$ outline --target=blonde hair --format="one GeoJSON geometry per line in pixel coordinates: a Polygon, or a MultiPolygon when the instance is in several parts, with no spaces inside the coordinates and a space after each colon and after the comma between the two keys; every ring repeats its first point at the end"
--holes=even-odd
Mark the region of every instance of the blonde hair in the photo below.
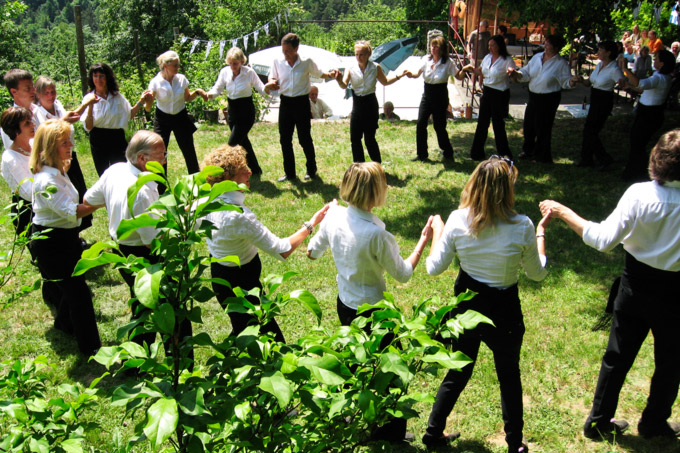
{"type": "Polygon", "coordinates": [[[212,185],[234,177],[244,168],[248,168],[245,149],[240,145],[233,146],[227,145],[223,145],[212,151],[203,159],[203,166],[214,166],[222,168],[225,172],[220,175],[207,177],[207,182],[212,185]]]}
{"type": "Polygon", "coordinates": [[[369,162],[365,163],[355,163],[351,165],[344,175],[340,188],[340,197],[349,204],[369,212],[374,207],[384,204],[386,197],[387,186],[385,173],[381,165],[376,162],[369,162]]]}
{"type": "Polygon", "coordinates": [[[241,49],[237,47],[231,47],[227,53],[225,61],[226,64],[229,64],[230,61],[240,61],[244,66],[247,62],[247,58],[241,49]]]}
{"type": "Polygon", "coordinates": [[[509,223],[515,223],[509,218],[517,213],[514,210],[514,186],[517,176],[517,168],[507,163],[505,159],[493,157],[480,163],[470,177],[463,190],[459,208],[469,208],[468,218],[470,225],[470,229],[475,237],[488,226],[494,224],[499,220],[509,223]]]}
{"type": "Polygon", "coordinates": [[[372,54],[372,48],[370,42],[371,41],[361,40],[360,41],[356,41],[354,47],[359,47],[363,49],[367,49],[369,58],[372,54]]]}
{"type": "Polygon", "coordinates": [[[69,123],[59,119],[51,119],[41,124],[36,131],[31,154],[29,161],[29,168],[34,175],[42,170],[43,166],[49,166],[55,168],[63,173],[63,163],[58,154],[58,148],[59,144],[62,140],[70,138],[71,130],[69,123]]]}
{"type": "Polygon", "coordinates": [[[56,85],[54,81],[50,78],[46,76],[39,76],[36,80],[34,85],[35,89],[38,94],[43,94],[45,90],[49,87],[54,87],[56,91],[56,85]]]}
{"type": "Polygon", "coordinates": [[[179,55],[174,51],[170,50],[165,52],[157,57],[156,61],[160,69],[162,70],[164,66],[170,63],[175,61],[180,62],[179,55]]]}

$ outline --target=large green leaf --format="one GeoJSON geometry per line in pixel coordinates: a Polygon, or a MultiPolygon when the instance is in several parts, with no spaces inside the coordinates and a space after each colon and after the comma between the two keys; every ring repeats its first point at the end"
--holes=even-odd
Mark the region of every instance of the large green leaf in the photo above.
{"type": "Polygon", "coordinates": [[[399,376],[403,383],[406,384],[410,382],[413,378],[413,373],[409,369],[408,364],[404,362],[400,355],[396,353],[389,352],[387,353],[383,353],[380,357],[380,367],[383,372],[391,372],[399,376]]]}
{"type": "Polygon", "coordinates": [[[65,440],[61,443],[61,447],[63,448],[65,452],[70,453],[81,453],[84,451],[82,445],[83,439],[78,439],[70,438],[65,440]]]}
{"type": "Polygon", "coordinates": [[[277,371],[268,376],[263,376],[258,387],[276,397],[280,407],[284,410],[289,403],[293,394],[294,387],[292,383],[284,377],[282,373],[277,371]]]}
{"type": "Polygon", "coordinates": [[[160,220],[158,217],[150,215],[149,213],[143,213],[131,219],[122,219],[116,231],[116,234],[119,241],[123,240],[139,228],[148,227],[156,227],[160,220]]]}
{"type": "Polygon", "coordinates": [[[154,450],[158,450],[162,445],[174,432],[177,426],[178,420],[178,410],[176,400],[172,398],[161,398],[150,407],[147,412],[147,424],[142,430],[151,443],[154,450]]]}
{"type": "Polygon", "coordinates": [[[196,416],[204,414],[210,415],[210,412],[205,408],[204,395],[204,389],[200,387],[185,393],[180,397],[179,406],[183,413],[193,416],[196,416]]]}
{"type": "Polygon", "coordinates": [[[451,352],[444,350],[440,350],[433,354],[423,356],[422,361],[428,363],[436,363],[445,368],[460,370],[466,365],[472,362],[470,358],[460,351],[451,352]]]}
{"type": "Polygon", "coordinates": [[[168,303],[162,303],[153,311],[151,318],[157,328],[159,332],[167,334],[172,334],[174,329],[176,320],[173,306],[168,303]]]}
{"type": "Polygon", "coordinates": [[[141,303],[148,308],[155,309],[158,303],[159,291],[160,283],[163,276],[163,270],[155,270],[151,267],[138,271],[133,288],[136,296],[141,303]]]}
{"type": "Polygon", "coordinates": [[[351,373],[347,367],[334,356],[329,354],[326,354],[321,357],[310,357],[299,359],[299,365],[309,369],[315,379],[319,382],[326,385],[341,385],[351,377],[351,373]]]}
{"type": "Polygon", "coordinates": [[[375,418],[377,414],[376,409],[377,398],[369,389],[364,389],[360,394],[358,400],[359,408],[361,409],[363,417],[369,422],[372,422],[375,418]]]}
{"type": "MultiPolygon", "coordinates": [[[[127,193],[127,200],[128,208],[130,213],[134,213],[134,202],[139,191],[147,182],[154,181],[162,184],[167,185],[165,178],[158,174],[153,173],[143,172],[138,177],[135,183],[128,188],[127,193]]],[[[154,165],[158,162],[147,162],[147,170],[153,171],[159,169],[154,165]]],[[[163,172],[162,165],[161,167],[161,173],[163,172]]]]}
{"type": "Polygon", "coordinates": [[[315,316],[317,320],[317,325],[320,325],[322,317],[322,311],[316,298],[312,294],[311,292],[304,290],[296,290],[290,293],[290,298],[302,302],[315,316]]]}
{"type": "Polygon", "coordinates": [[[95,258],[81,258],[77,263],[75,267],[72,275],[77,276],[81,275],[90,269],[103,265],[111,263],[124,263],[127,261],[126,258],[118,254],[105,252],[95,258]]]}

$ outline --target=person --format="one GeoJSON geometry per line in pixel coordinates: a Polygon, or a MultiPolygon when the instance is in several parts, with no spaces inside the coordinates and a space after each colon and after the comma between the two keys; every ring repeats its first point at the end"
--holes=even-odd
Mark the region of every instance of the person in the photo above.
{"type": "Polygon", "coordinates": [[[439,275],[449,267],[455,257],[461,263],[454,287],[455,296],[469,290],[478,293],[471,299],[460,303],[451,313],[451,318],[472,309],[488,317],[494,324],[480,324],[473,330],[465,331],[453,346],[473,360],[461,370],[449,370],[438,390],[422,442],[429,447],[442,446],[459,437],[460,433],[444,434],[446,420],[472,375],[481,342],[485,343],[493,353],[501,394],[501,407],[509,453],[529,450],[523,440],[523,412],[522,389],[519,362],[525,328],[517,286],[518,270],[522,268],[530,279],[540,281],[546,277],[545,228],[550,216],[545,215],[534,231],[532,220],[514,210],[514,186],[519,171],[510,159],[493,156],[478,165],[464,187],[459,208],[452,212],[445,224],[438,214],[432,222],[433,240],[426,263],[428,275],[439,275]]]}
{"type": "Polygon", "coordinates": [[[637,42],[637,46],[640,50],[643,46],[645,46],[649,47],[650,40],[648,36],[648,31],[646,30],[642,30],[640,36],[640,37],[637,42]]]}
{"type": "Polygon", "coordinates": [[[81,353],[87,357],[94,355],[101,345],[90,291],[83,275],[72,276],[75,267],[81,256],[83,248],[78,235],[80,219],[94,211],[96,207],[78,203],[78,192],[69,179],[64,168],[68,167],[73,145],[70,139],[71,129],[69,123],[58,119],[51,119],[41,124],[37,129],[28,166],[34,175],[32,205],[34,213],[32,229],[32,233],[40,234],[45,237],[32,244],[38,267],[43,279],[55,281],[56,297],[44,301],[49,305],[54,305],[56,312],[54,327],[70,335],[74,335],[81,353]],[[57,189],[50,197],[42,195],[49,189],[57,189]]]}
{"type": "MultiPolygon", "coordinates": [[[[642,46],[639,51],[639,55],[636,59],[634,65],[633,73],[638,80],[648,78],[653,71],[653,58],[650,56],[649,47],[645,46],[642,46]]],[[[623,71],[626,68],[622,68],[623,71]]]]}
{"type": "MultiPolygon", "coordinates": [[[[314,227],[323,220],[329,208],[328,204],[318,211],[294,233],[289,237],[282,239],[276,236],[260,222],[252,211],[244,205],[245,193],[241,190],[223,193],[217,198],[225,203],[239,206],[242,211],[227,210],[210,213],[203,219],[211,222],[215,229],[207,242],[208,248],[212,257],[220,259],[229,256],[237,256],[239,260],[238,265],[229,261],[218,261],[211,264],[211,278],[221,278],[231,283],[230,287],[213,282],[212,287],[221,306],[226,310],[229,298],[236,297],[232,288],[239,287],[246,292],[256,288],[262,289],[260,278],[262,266],[258,253],[258,248],[278,259],[286,259],[313,231],[314,227]]],[[[217,166],[225,171],[221,174],[207,177],[207,182],[212,185],[228,179],[249,188],[251,172],[247,165],[246,154],[241,146],[224,145],[208,153],[203,162],[204,166],[217,166]]],[[[232,335],[236,336],[256,319],[248,313],[228,312],[232,325],[232,335]]],[[[261,328],[263,332],[269,332],[277,342],[286,342],[277,321],[273,320],[261,328]]],[[[259,305],[259,298],[247,295],[246,299],[253,304],[259,305]]]]}
{"type": "Polygon", "coordinates": [[[500,24],[502,25],[498,25],[496,34],[501,36],[507,47],[509,44],[508,30],[507,26],[500,24]]]}
{"type": "Polygon", "coordinates": [[[230,146],[240,145],[246,150],[248,166],[255,176],[260,176],[262,171],[249,138],[248,134],[254,124],[256,116],[252,93],[253,87],[263,96],[269,95],[268,91],[254,70],[246,65],[247,59],[242,50],[237,47],[232,47],[227,53],[225,61],[227,65],[220,72],[215,84],[207,94],[208,98],[213,99],[219,95],[226,89],[229,113],[228,122],[231,132],[228,142],[230,146]]]}
{"type": "Polygon", "coordinates": [[[470,64],[463,69],[474,72],[483,82],[483,93],[481,98],[477,125],[470,153],[471,158],[478,161],[485,160],[484,146],[488,135],[488,124],[492,121],[495,138],[497,153],[512,159],[512,153],[509,148],[504,119],[508,111],[510,98],[508,69],[516,67],[514,60],[508,53],[505,41],[501,35],[493,35],[488,42],[489,52],[483,59],[480,67],[475,68],[470,64]]]}
{"type": "Polygon", "coordinates": [[[468,38],[467,45],[467,52],[470,63],[477,67],[485,56],[489,53],[488,44],[492,34],[488,31],[488,20],[481,20],[477,29],[472,31],[468,38]]]}
{"type": "Polygon", "coordinates": [[[641,39],[641,35],[639,25],[635,24],[633,27],[631,36],[630,37],[634,45],[637,45],[638,41],[641,39]]]}
{"type": "MultiPolygon", "coordinates": [[[[386,175],[380,163],[374,162],[352,163],[345,173],[340,188],[340,196],[349,206],[345,208],[335,204],[329,211],[317,234],[309,241],[306,255],[313,260],[320,258],[329,247],[338,272],[336,279],[338,287],[337,310],[340,323],[344,326],[350,325],[357,316],[357,309],[364,304],[372,305],[382,300],[386,286],[383,273],[388,273],[398,281],[404,283],[410,279],[432,234],[431,226],[432,216],[428,219],[413,251],[408,258],[402,259],[394,236],[385,230],[385,224],[370,211],[384,204],[387,191],[386,175]]],[[[402,441],[406,434],[406,419],[395,418],[372,434],[373,440],[402,441]]],[[[392,341],[388,337],[381,344],[382,349],[392,341]]],[[[370,312],[364,311],[361,316],[370,317],[370,312]]]]}
{"type": "Polygon", "coordinates": [[[444,160],[453,161],[454,157],[452,146],[446,131],[446,113],[449,102],[448,91],[448,77],[453,76],[462,80],[463,74],[449,56],[446,42],[442,36],[437,36],[430,41],[430,54],[422,58],[417,72],[407,71],[403,73],[410,78],[416,78],[423,74],[424,82],[424,90],[419,108],[416,129],[417,154],[413,161],[428,161],[427,129],[428,119],[432,116],[434,129],[436,133],[439,147],[442,148],[444,160]]]}
{"type": "Polygon", "coordinates": [[[648,31],[649,40],[649,44],[648,44],[651,54],[656,55],[660,50],[664,50],[664,46],[662,41],[658,37],[656,31],[652,30],[648,31]]]}
{"type": "Polygon", "coordinates": [[[527,159],[549,164],[553,162],[551,150],[551,134],[556,112],[561,100],[561,90],[570,88],[574,86],[571,76],[568,63],[559,54],[565,42],[561,36],[555,35],[548,35],[545,40],[545,50],[533,56],[527,65],[518,70],[514,68],[509,68],[508,73],[515,82],[529,82],[529,98],[525,112],[523,125],[524,133],[523,151],[519,154],[519,159],[527,159]]]}
{"type": "Polygon", "coordinates": [[[319,91],[317,86],[311,86],[309,96],[312,119],[324,119],[332,116],[333,114],[332,109],[321,99],[319,99],[319,91]]]}
{"type": "Polygon", "coordinates": [[[90,67],[88,75],[88,86],[90,90],[84,97],[82,104],[87,105],[86,113],[80,118],[85,130],[89,132],[89,138],[93,162],[99,177],[112,164],[125,161],[125,152],[127,145],[125,134],[130,119],[134,118],[149,95],[148,91],[143,92],[136,104],[132,106],[119,90],[118,83],[111,67],[105,63],[96,63],[90,67]]]}
{"type": "Polygon", "coordinates": [[[623,55],[624,61],[626,65],[635,63],[636,55],[634,47],[633,49],[632,39],[628,37],[624,42],[624,50],[623,55]]]}
{"type": "Polygon", "coordinates": [[[624,85],[633,87],[643,91],[637,106],[633,123],[630,134],[630,149],[628,159],[622,177],[625,181],[637,181],[646,179],[645,171],[647,159],[646,147],[652,137],[662,126],[664,119],[664,106],[671,87],[671,74],[675,66],[675,59],[670,51],[662,50],[656,54],[654,61],[655,72],[651,77],[640,80],[629,70],[624,71],[627,81],[624,85]]]}
{"type": "Polygon", "coordinates": [[[616,62],[618,51],[616,44],[612,41],[603,41],[598,44],[598,50],[597,54],[599,62],[587,80],[579,76],[574,76],[574,81],[591,87],[590,106],[584,127],[580,159],[575,165],[579,167],[594,167],[596,159],[599,166],[602,170],[615,161],[606,151],[599,135],[612,111],[614,96],[614,87],[625,77],[616,62]]]}
{"type": "Polygon", "coordinates": [[[267,85],[270,90],[279,90],[281,97],[278,123],[284,170],[285,174],[276,181],[281,182],[288,180],[293,181],[297,179],[292,141],[294,129],[297,129],[298,139],[306,158],[306,173],[304,179],[309,180],[317,176],[317,169],[314,144],[311,135],[311,112],[308,96],[311,90],[310,81],[311,76],[319,77],[326,79],[337,77],[337,69],[327,72],[321,71],[313,60],[300,56],[298,52],[300,40],[297,34],[289,33],[282,38],[281,47],[283,58],[275,59],[271,68],[267,85]]]}
{"type": "Polygon", "coordinates": [[[638,424],[638,433],[646,438],[660,436],[675,438],[680,435],[680,423],[668,422],[680,383],[680,363],[677,359],[680,332],[677,327],[680,322],[680,308],[677,304],[677,281],[680,276],[680,142],[680,129],[675,129],[663,135],[652,151],[649,161],[649,175],[652,181],[632,185],[624,193],[613,212],[601,224],[586,220],[567,207],[553,200],[545,200],[540,203],[541,212],[562,220],[583,239],[585,244],[605,253],[622,244],[625,251],[625,265],[614,303],[612,324],[608,343],[603,357],[591,410],[584,426],[584,435],[590,439],[610,438],[612,433],[621,434],[630,426],[626,421],[614,419],[622,387],[644,340],[651,330],[654,340],[654,357],[655,367],[646,404],[638,424]]]}
{"type": "Polygon", "coordinates": [[[387,78],[379,64],[369,61],[372,51],[369,41],[356,41],[354,48],[356,61],[352,62],[342,76],[338,74],[337,81],[341,88],[347,88],[351,82],[353,105],[350,122],[350,137],[353,160],[355,162],[365,162],[362,136],[371,160],[380,163],[382,162],[379,146],[375,138],[378,127],[378,102],[375,93],[377,80],[384,86],[392,84],[401,78],[403,74],[387,78]]]}
{"type": "Polygon", "coordinates": [[[675,57],[676,59],[676,64],[680,64],[680,42],[676,41],[672,43],[671,47],[671,51],[675,57]]]}
{"type": "Polygon", "coordinates": [[[394,111],[394,104],[390,101],[386,101],[383,106],[383,112],[379,116],[379,120],[396,121],[400,120],[400,117],[394,111]]]}
{"type": "MultiPolygon", "coordinates": [[[[157,100],[154,121],[154,131],[162,137],[167,151],[171,133],[173,133],[185,160],[189,174],[199,172],[199,167],[193,139],[193,134],[197,129],[187,113],[186,102],[192,102],[199,94],[204,100],[208,100],[207,94],[201,88],[190,92],[188,79],[182,74],[178,74],[180,61],[179,56],[175,51],[167,51],[157,57],[156,61],[160,69],[156,76],[150,81],[148,89],[152,96],[147,97],[145,106],[146,112],[151,110],[153,99],[157,100]]],[[[165,166],[167,172],[167,162],[165,166]]]]}

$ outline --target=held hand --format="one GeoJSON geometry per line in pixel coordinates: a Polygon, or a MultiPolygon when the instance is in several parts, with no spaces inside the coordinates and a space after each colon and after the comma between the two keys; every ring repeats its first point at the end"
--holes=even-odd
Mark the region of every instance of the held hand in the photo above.
{"type": "Polygon", "coordinates": [[[573,86],[579,83],[582,83],[582,80],[580,76],[576,75],[570,79],[570,84],[573,86]]]}
{"type": "Polygon", "coordinates": [[[545,200],[539,203],[539,208],[543,217],[548,216],[551,218],[560,218],[563,210],[567,208],[563,205],[553,200],[545,200]]]}
{"type": "Polygon", "coordinates": [[[427,221],[421,233],[421,237],[425,238],[427,242],[428,241],[431,240],[433,235],[432,223],[433,223],[434,216],[430,216],[427,221]]]}
{"type": "Polygon", "coordinates": [[[265,90],[268,94],[271,90],[275,91],[280,89],[280,87],[277,79],[271,79],[265,86],[265,90]]]}
{"type": "Polygon", "coordinates": [[[543,216],[537,227],[536,232],[538,234],[545,234],[545,230],[552,218],[552,209],[548,209],[546,213],[543,216]]]}
{"type": "Polygon", "coordinates": [[[100,101],[99,100],[99,99],[94,92],[88,94],[85,98],[83,102],[84,105],[90,106],[95,104],[100,101]]]}
{"type": "Polygon", "coordinates": [[[325,205],[318,211],[314,214],[310,220],[310,222],[313,226],[317,226],[318,224],[322,222],[331,206],[335,205],[336,207],[337,205],[337,200],[333,200],[332,202],[328,203],[325,205]]]}
{"type": "Polygon", "coordinates": [[[153,92],[150,90],[145,90],[142,94],[140,98],[140,102],[148,102],[153,100],[153,92]]]}
{"type": "Polygon", "coordinates": [[[76,122],[80,119],[80,114],[74,111],[69,111],[67,112],[66,112],[65,116],[61,118],[63,120],[67,122],[72,124],[76,122]]]}
{"type": "Polygon", "coordinates": [[[433,218],[431,226],[432,226],[433,232],[441,232],[443,229],[445,225],[440,215],[436,214],[433,218]]]}

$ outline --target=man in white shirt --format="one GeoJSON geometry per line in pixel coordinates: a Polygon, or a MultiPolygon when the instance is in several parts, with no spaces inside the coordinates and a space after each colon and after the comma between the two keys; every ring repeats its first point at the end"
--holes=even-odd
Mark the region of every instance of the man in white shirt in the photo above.
{"type": "Polygon", "coordinates": [[[323,119],[332,116],[332,110],[323,100],[318,98],[319,92],[318,87],[312,86],[309,94],[310,106],[312,114],[312,119],[323,119]]]}
{"type": "Polygon", "coordinates": [[[308,98],[311,89],[310,80],[311,75],[325,79],[337,77],[337,69],[327,72],[322,72],[312,60],[298,56],[299,38],[295,33],[288,33],[282,38],[281,45],[283,57],[275,60],[270,71],[269,82],[265,87],[271,90],[280,90],[281,100],[279,112],[279,130],[285,175],[279,178],[278,182],[297,180],[292,140],[294,130],[297,129],[299,143],[302,147],[306,157],[306,169],[305,180],[315,178],[317,173],[314,144],[311,135],[311,111],[308,98]]]}

